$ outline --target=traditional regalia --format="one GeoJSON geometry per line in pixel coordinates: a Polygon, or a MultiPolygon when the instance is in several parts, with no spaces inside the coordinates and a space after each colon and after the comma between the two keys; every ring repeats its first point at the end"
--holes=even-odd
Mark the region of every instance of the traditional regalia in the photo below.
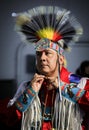
{"type": "MultiPolygon", "coordinates": [[[[62,71],[58,71],[58,80],[59,84],[57,89],[53,89],[49,91],[47,88],[48,82],[47,78],[43,83],[42,86],[39,92],[37,93],[33,90],[31,86],[30,81],[26,81],[22,83],[21,84],[17,91],[17,92],[14,97],[10,101],[7,106],[15,104],[19,111],[22,112],[22,121],[21,130],[83,130],[81,129],[87,130],[89,129],[88,124],[86,127],[85,124],[85,119],[89,120],[86,117],[86,111],[88,115],[89,99],[89,79],[87,78],[82,78],[70,72],[63,66],[61,70],[62,71]]],[[[64,55],[64,50],[68,50],[68,45],[73,42],[78,41],[79,37],[82,33],[83,31],[81,26],[74,16],[72,16],[70,12],[65,9],[57,7],[49,6],[42,6],[31,9],[27,12],[19,13],[17,14],[13,13],[13,16],[17,17],[16,18],[16,31],[22,36],[21,38],[29,44],[33,44],[37,52],[38,49],[49,48],[53,49],[58,52],[58,54],[63,55],[64,55]]]]}

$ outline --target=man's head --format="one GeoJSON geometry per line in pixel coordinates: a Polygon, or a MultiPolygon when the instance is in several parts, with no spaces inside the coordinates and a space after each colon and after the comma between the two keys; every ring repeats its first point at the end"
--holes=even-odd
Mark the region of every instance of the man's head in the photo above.
{"type": "Polygon", "coordinates": [[[46,38],[40,40],[36,43],[35,47],[36,51],[37,64],[37,68],[38,72],[47,76],[57,76],[59,69],[61,69],[63,64],[64,55],[62,54],[64,54],[64,50],[63,49],[59,43],[56,43],[46,38]]]}
{"type": "Polygon", "coordinates": [[[63,57],[61,54],[59,57],[59,55],[55,50],[48,48],[43,50],[37,51],[36,51],[37,65],[36,63],[38,72],[44,75],[49,76],[55,77],[58,75],[59,65],[60,62],[60,68],[61,68],[64,61],[63,62],[63,57]]]}

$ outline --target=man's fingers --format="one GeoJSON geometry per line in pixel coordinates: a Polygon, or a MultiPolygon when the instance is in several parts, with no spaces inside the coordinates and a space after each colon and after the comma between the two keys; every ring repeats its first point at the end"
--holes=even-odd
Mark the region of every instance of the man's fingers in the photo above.
{"type": "Polygon", "coordinates": [[[33,78],[44,78],[45,76],[44,75],[40,75],[36,73],[33,78]]]}
{"type": "Polygon", "coordinates": [[[45,75],[44,77],[44,75],[40,75],[36,73],[31,81],[31,84],[36,83],[42,83],[44,80],[45,75]]]}

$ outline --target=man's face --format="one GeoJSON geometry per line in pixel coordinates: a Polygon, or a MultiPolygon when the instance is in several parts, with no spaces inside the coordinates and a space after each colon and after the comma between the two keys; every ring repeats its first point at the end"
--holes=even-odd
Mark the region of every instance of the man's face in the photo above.
{"type": "Polygon", "coordinates": [[[57,60],[58,62],[58,57],[57,52],[51,49],[46,49],[42,51],[38,51],[36,52],[37,60],[37,69],[39,73],[47,76],[56,76],[58,72],[58,64],[57,60]]]}

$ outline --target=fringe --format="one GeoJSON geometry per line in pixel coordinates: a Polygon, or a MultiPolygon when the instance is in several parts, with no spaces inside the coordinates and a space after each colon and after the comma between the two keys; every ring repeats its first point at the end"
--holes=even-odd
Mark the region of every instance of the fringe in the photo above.
{"type": "Polygon", "coordinates": [[[53,107],[55,107],[53,119],[53,124],[55,129],[58,130],[82,130],[81,124],[83,119],[84,114],[83,111],[81,111],[78,105],[79,104],[76,104],[70,101],[64,97],[62,97],[62,101],[60,102],[59,100],[58,102],[59,96],[58,94],[56,97],[55,104],[55,106],[53,107]]]}
{"type": "MultiPolygon", "coordinates": [[[[62,101],[59,100],[59,97],[60,99],[58,92],[57,94],[54,106],[54,111],[52,120],[53,126],[52,130],[53,129],[58,130],[82,130],[82,129],[81,125],[84,114],[83,111],[81,111],[78,105],[79,104],[76,104],[70,101],[64,97],[62,95],[62,101]]],[[[38,94],[35,99],[34,99],[32,103],[29,107],[24,113],[23,111],[22,124],[21,130],[41,130],[42,119],[41,112],[41,106],[38,96],[38,94]]]]}
{"type": "Polygon", "coordinates": [[[23,111],[22,120],[21,130],[40,130],[41,126],[41,105],[37,94],[36,96],[29,108],[24,112],[23,111]]]}

